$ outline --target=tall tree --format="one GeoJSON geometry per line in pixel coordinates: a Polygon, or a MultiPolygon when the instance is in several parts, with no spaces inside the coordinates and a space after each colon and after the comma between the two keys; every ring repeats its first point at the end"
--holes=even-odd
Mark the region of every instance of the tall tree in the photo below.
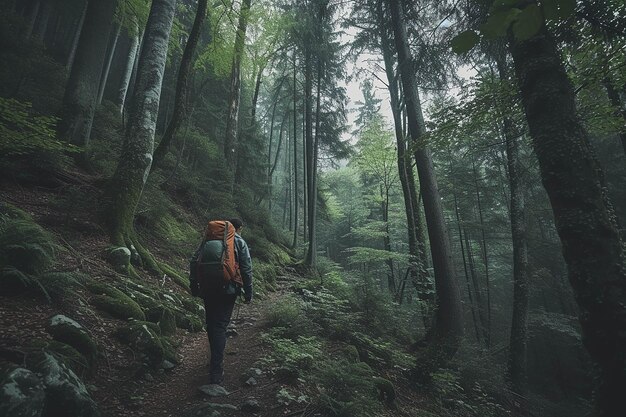
{"type": "MultiPolygon", "coordinates": [[[[231,167],[236,167],[237,160],[238,136],[238,123],[241,92],[241,66],[244,53],[246,34],[251,4],[251,0],[243,0],[240,8],[237,29],[235,39],[231,71],[230,90],[230,97],[228,103],[228,109],[226,127],[224,142],[224,150],[226,160],[231,167]]],[[[232,170],[233,178],[229,179],[234,182],[234,174],[236,170],[232,170]]]]}
{"type": "Polygon", "coordinates": [[[414,152],[422,195],[434,269],[437,302],[433,335],[436,342],[442,344],[444,357],[449,357],[455,353],[463,333],[462,314],[459,291],[452,262],[445,221],[430,151],[419,142],[425,131],[420,101],[418,95],[404,20],[403,8],[400,0],[388,0],[398,59],[398,63],[404,95],[410,136],[414,145],[414,152]]]}
{"type": "MultiPolygon", "coordinates": [[[[583,331],[583,341],[600,370],[597,380],[597,401],[600,416],[618,416],[623,410],[623,388],[626,384],[626,354],[623,348],[626,344],[626,277],[624,248],[616,218],[604,184],[603,172],[596,159],[586,129],[576,111],[575,91],[566,73],[554,38],[544,24],[535,34],[525,37],[509,36],[509,43],[534,150],[538,158],[543,185],[548,193],[571,282],[581,312],[580,319],[583,331]]],[[[526,13],[535,12],[538,7],[534,0],[524,3],[526,13]]]]}
{"type": "Polygon", "coordinates": [[[117,0],[103,0],[89,2],[74,61],[63,98],[60,120],[57,127],[59,136],[75,145],[83,146],[88,145],[94,116],[101,75],[106,53],[107,45],[116,9],[117,0]]]}
{"type": "MultiPolygon", "coordinates": [[[[176,0],[153,0],[145,32],[144,46],[139,61],[136,87],[130,105],[129,120],[126,130],[119,163],[111,181],[112,185],[110,193],[112,204],[110,215],[110,229],[111,239],[114,244],[128,247],[132,244],[139,249],[140,245],[135,236],[133,222],[136,208],[149,174],[153,156],[154,138],[163,78],[167,57],[168,43],[176,6],[176,0]]],[[[152,269],[159,270],[157,265],[147,265],[152,269]]]]}

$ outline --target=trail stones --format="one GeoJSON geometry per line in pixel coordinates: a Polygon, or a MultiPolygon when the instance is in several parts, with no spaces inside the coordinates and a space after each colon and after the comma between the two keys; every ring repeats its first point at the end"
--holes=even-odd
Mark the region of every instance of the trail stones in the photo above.
{"type": "Polygon", "coordinates": [[[16,368],[6,373],[0,384],[0,417],[36,417],[40,416],[44,407],[45,395],[44,386],[38,377],[32,372],[23,368],[16,368]]]}
{"type": "Polygon", "coordinates": [[[230,338],[238,336],[238,332],[236,328],[233,326],[231,327],[229,327],[226,331],[226,336],[230,338]]]}
{"type": "Polygon", "coordinates": [[[246,380],[245,384],[249,386],[254,386],[258,384],[257,380],[253,377],[251,377],[247,380],[246,380]]]}
{"type": "Polygon", "coordinates": [[[128,272],[132,256],[131,250],[125,247],[116,247],[108,250],[108,260],[116,271],[123,273],[128,272]]]}
{"type": "Polygon", "coordinates": [[[199,386],[198,390],[204,394],[210,397],[216,397],[229,395],[228,391],[223,387],[219,385],[215,384],[211,384],[207,385],[199,386]]]}
{"type": "Polygon", "coordinates": [[[243,403],[242,403],[240,408],[242,412],[254,413],[258,413],[261,409],[260,405],[258,401],[252,398],[249,399],[248,399],[243,403]]]}

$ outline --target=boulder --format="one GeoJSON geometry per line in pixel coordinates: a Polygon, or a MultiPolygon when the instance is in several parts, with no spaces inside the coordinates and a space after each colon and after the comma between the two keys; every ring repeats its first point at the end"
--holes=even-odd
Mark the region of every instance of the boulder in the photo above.
{"type": "Polygon", "coordinates": [[[115,247],[108,250],[107,257],[108,260],[115,270],[122,273],[127,273],[129,269],[130,264],[132,255],[131,250],[125,247],[115,247]]]}
{"type": "Polygon", "coordinates": [[[59,314],[51,318],[48,327],[48,331],[55,340],[66,344],[72,347],[82,354],[92,363],[97,354],[97,348],[95,343],[85,329],[78,323],[69,317],[59,314]]]}
{"type": "Polygon", "coordinates": [[[240,407],[241,411],[251,413],[257,413],[261,411],[261,407],[258,401],[254,399],[250,398],[243,402],[240,407]]]}
{"type": "Polygon", "coordinates": [[[198,390],[204,394],[210,397],[216,397],[229,395],[229,392],[223,387],[219,385],[215,384],[211,384],[207,385],[199,386],[198,390]]]}
{"type": "Polygon", "coordinates": [[[249,386],[256,386],[258,384],[257,380],[253,377],[251,377],[247,380],[246,380],[245,384],[249,386]]]}
{"type": "Polygon", "coordinates": [[[6,370],[0,381],[0,417],[40,417],[45,403],[45,395],[44,386],[41,380],[32,372],[23,368],[16,367],[16,368],[6,370]]]}
{"type": "Polygon", "coordinates": [[[44,352],[41,356],[40,360],[32,361],[33,369],[42,375],[42,379],[45,386],[46,398],[45,404],[46,416],[68,416],[95,417],[99,415],[97,407],[80,378],[62,362],[58,360],[51,354],[44,352]]]}
{"type": "Polygon", "coordinates": [[[172,310],[164,305],[160,304],[146,311],[146,318],[147,320],[158,324],[161,330],[161,334],[166,335],[171,335],[175,334],[177,326],[176,325],[176,316],[172,310]]]}

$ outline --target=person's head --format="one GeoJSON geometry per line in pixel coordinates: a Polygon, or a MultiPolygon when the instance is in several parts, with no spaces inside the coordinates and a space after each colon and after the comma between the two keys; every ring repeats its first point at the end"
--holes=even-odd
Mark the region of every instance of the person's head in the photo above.
{"type": "Polygon", "coordinates": [[[229,221],[235,228],[238,234],[240,232],[243,226],[243,221],[239,218],[231,218],[233,219],[229,219],[229,221]]]}

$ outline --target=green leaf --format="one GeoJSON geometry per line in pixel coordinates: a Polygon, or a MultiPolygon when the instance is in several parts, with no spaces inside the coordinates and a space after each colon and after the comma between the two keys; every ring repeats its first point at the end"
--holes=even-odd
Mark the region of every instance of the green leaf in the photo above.
{"type": "Polygon", "coordinates": [[[480,38],[478,34],[472,30],[468,30],[459,34],[453,38],[451,42],[451,46],[453,51],[458,54],[462,54],[468,52],[479,42],[480,38]]]}
{"type": "Polygon", "coordinates": [[[488,39],[495,39],[499,37],[505,36],[507,31],[511,25],[517,18],[517,17],[521,12],[521,10],[516,8],[512,8],[507,10],[496,11],[489,16],[486,22],[480,28],[481,33],[488,39]]]}
{"type": "Polygon", "coordinates": [[[524,41],[529,39],[539,32],[543,24],[543,15],[539,6],[535,4],[531,4],[525,8],[519,13],[516,21],[513,26],[513,33],[516,39],[524,41]]]}

